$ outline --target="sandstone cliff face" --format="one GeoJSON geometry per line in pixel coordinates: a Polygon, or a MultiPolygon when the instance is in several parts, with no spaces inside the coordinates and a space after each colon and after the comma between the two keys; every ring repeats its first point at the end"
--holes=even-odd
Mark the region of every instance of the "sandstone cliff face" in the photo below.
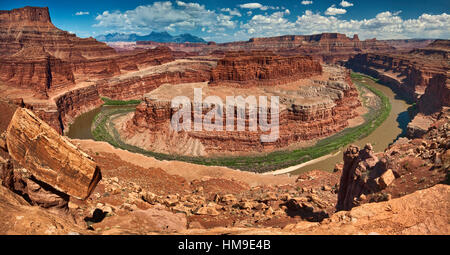
{"type": "Polygon", "coordinates": [[[74,77],[69,63],[54,57],[49,54],[39,45],[34,45],[32,46],[28,46],[10,57],[1,58],[0,63],[0,80],[4,81],[8,84],[16,87],[31,88],[37,91],[41,97],[45,98],[49,90],[66,86],[74,83],[74,77]]]}
{"type": "Polygon", "coordinates": [[[25,7],[23,8],[0,12],[0,67],[0,81],[5,81],[9,86],[32,88],[43,98],[47,97],[48,92],[67,87],[75,82],[91,79],[105,78],[125,72],[152,65],[158,65],[175,60],[169,48],[162,47],[146,50],[140,50],[119,54],[112,48],[92,38],[83,39],[55,27],[51,22],[48,8],[25,7]]]}
{"type": "MultiPolygon", "coordinates": [[[[409,98],[416,101],[424,94],[426,89],[433,83],[433,87],[445,87],[446,81],[448,77],[448,71],[450,67],[448,61],[448,55],[450,51],[450,47],[447,39],[442,42],[433,43],[422,49],[417,49],[403,55],[386,53],[382,54],[369,53],[367,54],[359,54],[349,59],[346,66],[356,71],[363,72],[380,79],[381,82],[391,86],[409,98]],[[437,85],[439,83],[442,85],[437,85]]],[[[439,107],[433,110],[439,111],[439,107]]]]}
{"type": "Polygon", "coordinates": [[[390,86],[410,99],[417,100],[424,91],[427,85],[428,75],[426,80],[423,72],[406,59],[396,57],[389,55],[365,54],[359,54],[351,58],[350,58],[346,65],[356,71],[368,74],[379,79],[382,83],[390,86]]]}
{"type": "Polygon", "coordinates": [[[241,52],[227,53],[224,59],[219,60],[216,68],[212,72],[210,85],[252,86],[273,86],[286,83],[300,79],[309,77],[313,75],[321,74],[322,68],[318,61],[314,61],[311,57],[297,56],[278,56],[270,52],[258,52],[254,51],[249,53],[241,52]]]}
{"type": "MultiPolygon", "coordinates": [[[[145,95],[143,102],[137,107],[133,116],[122,128],[122,133],[125,140],[137,146],[156,151],[168,153],[167,148],[172,153],[190,155],[204,152],[209,153],[260,152],[271,151],[304,141],[326,137],[339,131],[348,126],[348,120],[358,115],[354,110],[361,105],[356,88],[349,78],[349,73],[339,69],[331,80],[325,81],[313,80],[313,84],[300,86],[294,90],[280,91],[275,88],[261,88],[265,92],[270,93],[271,89],[280,97],[279,138],[274,142],[263,143],[260,139],[261,135],[269,133],[261,130],[249,131],[248,126],[248,108],[245,116],[246,126],[245,131],[236,131],[236,125],[232,131],[226,131],[226,113],[227,109],[223,109],[223,131],[197,131],[181,132],[175,135],[170,131],[170,119],[179,110],[171,107],[170,100],[162,99],[158,96],[158,92],[145,95]],[[168,148],[155,146],[157,144],[172,145],[168,148]],[[202,148],[201,152],[197,152],[197,148],[202,148]]],[[[211,94],[220,93],[220,88],[208,86],[211,94]]],[[[201,115],[203,120],[211,109],[205,106],[201,115]]],[[[234,113],[234,123],[237,124],[237,117],[234,113]]],[[[254,90],[256,94],[262,91],[254,90]]],[[[194,111],[191,107],[191,116],[194,111]]]]}
{"type": "Polygon", "coordinates": [[[419,138],[426,134],[428,130],[440,116],[445,115],[442,111],[442,109],[447,109],[450,105],[450,83],[447,76],[443,74],[438,74],[431,78],[430,82],[424,94],[417,103],[417,107],[418,113],[414,117],[407,127],[407,131],[408,137],[413,138],[419,138]]]}
{"type": "Polygon", "coordinates": [[[424,94],[418,101],[418,107],[419,111],[425,114],[431,114],[439,111],[443,107],[450,107],[450,83],[449,76],[444,74],[436,74],[431,78],[424,94]]]}
{"type": "Polygon", "coordinates": [[[47,7],[43,8],[37,7],[23,7],[25,8],[14,9],[10,11],[0,11],[0,43],[1,47],[0,54],[4,56],[14,54],[20,50],[24,45],[31,44],[39,44],[43,46],[47,52],[58,58],[66,59],[99,57],[107,55],[114,55],[115,51],[103,43],[101,43],[92,38],[81,39],[70,33],[56,28],[51,22],[49,11],[47,7]]]}
{"type": "Polygon", "coordinates": [[[355,147],[351,147],[344,153],[344,167],[340,185],[337,208],[339,210],[348,210],[354,206],[369,200],[376,201],[411,192],[413,188],[405,186],[405,182],[412,186],[411,182],[418,186],[428,186],[448,180],[449,160],[449,151],[450,145],[448,135],[450,116],[449,108],[450,104],[450,86],[448,80],[448,64],[445,60],[449,50],[448,41],[440,41],[423,49],[414,50],[408,56],[366,54],[353,57],[348,63],[351,67],[378,77],[384,82],[388,81],[402,91],[416,99],[418,113],[408,125],[408,138],[402,138],[386,149],[384,153],[375,154],[366,148],[362,151],[355,147]],[[389,182],[396,184],[389,187],[382,178],[388,178],[389,182]],[[424,93],[418,93],[421,89],[424,93]],[[414,176],[409,180],[408,176],[414,176]]]}
{"type": "Polygon", "coordinates": [[[136,43],[140,47],[154,47],[154,45],[165,45],[176,51],[183,51],[191,53],[195,52],[201,55],[209,55],[216,51],[242,51],[261,50],[287,54],[288,55],[307,54],[315,57],[327,63],[334,63],[338,61],[346,61],[349,57],[362,52],[370,52],[391,51],[395,49],[384,42],[373,39],[360,41],[356,34],[352,39],[343,34],[335,33],[323,33],[312,35],[290,35],[262,38],[252,38],[247,41],[243,41],[217,44],[213,43],[203,44],[186,44],[164,43],[142,42],[136,43]]]}
{"type": "Polygon", "coordinates": [[[7,133],[7,147],[10,155],[15,160],[29,172],[39,181],[47,184],[59,191],[80,199],[86,199],[91,193],[101,178],[100,170],[87,154],[83,153],[67,140],[59,135],[48,125],[34,115],[30,110],[23,108],[19,108],[14,115],[8,128],[7,133]]]}
{"type": "Polygon", "coordinates": [[[144,94],[148,93],[157,88],[161,85],[166,83],[173,84],[187,83],[204,82],[210,80],[211,66],[208,64],[202,64],[192,63],[178,70],[171,70],[160,72],[151,73],[147,75],[139,75],[128,77],[116,77],[99,81],[97,85],[99,93],[103,96],[113,99],[121,100],[141,98],[144,94]]]}
{"type": "MultiPolygon", "coordinates": [[[[103,102],[100,98],[97,87],[95,85],[91,85],[86,87],[70,91],[62,95],[55,99],[58,110],[58,115],[59,125],[65,129],[60,131],[66,131],[68,125],[74,121],[76,117],[84,113],[101,106],[103,102]]],[[[54,124],[50,126],[55,126],[56,122],[54,124]]]]}

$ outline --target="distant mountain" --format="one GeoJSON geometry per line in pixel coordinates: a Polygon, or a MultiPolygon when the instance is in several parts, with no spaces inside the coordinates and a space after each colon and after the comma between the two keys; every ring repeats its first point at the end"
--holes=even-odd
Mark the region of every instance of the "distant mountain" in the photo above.
{"type": "Polygon", "coordinates": [[[127,41],[125,42],[140,41],[144,41],[167,42],[173,42],[180,43],[189,42],[202,43],[206,43],[206,41],[200,37],[194,36],[188,33],[173,36],[166,32],[152,32],[148,35],[141,36],[134,33],[130,34],[120,33],[111,33],[104,35],[97,36],[96,39],[100,41],[108,42],[127,41]]]}

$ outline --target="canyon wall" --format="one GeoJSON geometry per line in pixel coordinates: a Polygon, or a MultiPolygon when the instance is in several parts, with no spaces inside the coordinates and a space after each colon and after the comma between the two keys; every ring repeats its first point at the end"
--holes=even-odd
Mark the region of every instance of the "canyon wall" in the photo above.
{"type": "MultiPolygon", "coordinates": [[[[359,54],[349,59],[345,65],[350,68],[356,71],[366,73],[378,79],[383,83],[391,86],[405,96],[416,101],[424,94],[426,89],[430,84],[431,80],[436,76],[443,76],[447,77],[449,68],[448,57],[450,47],[447,40],[446,42],[433,43],[422,49],[417,49],[403,55],[386,53],[382,54],[366,53],[368,54],[359,54]]],[[[440,81],[446,83],[443,79],[436,78],[440,81]]],[[[438,82],[435,78],[432,82],[438,82]]]]}
{"type": "Polygon", "coordinates": [[[48,90],[51,90],[74,84],[74,76],[69,63],[60,59],[56,58],[45,52],[41,46],[33,46],[29,47],[26,47],[12,56],[1,58],[0,63],[0,80],[4,81],[6,84],[23,88],[33,88],[37,93],[38,97],[46,98],[48,90]]]}
{"type": "Polygon", "coordinates": [[[138,50],[124,53],[112,56],[92,59],[84,59],[74,60],[70,62],[72,66],[73,71],[75,74],[84,78],[107,78],[129,71],[136,71],[140,68],[149,66],[160,65],[175,60],[169,48],[165,47],[157,47],[159,48],[144,50],[138,50]]]}
{"type": "Polygon", "coordinates": [[[148,93],[162,85],[167,83],[174,84],[185,83],[204,82],[209,80],[212,67],[208,64],[202,63],[192,63],[177,70],[151,73],[147,75],[139,75],[121,78],[122,77],[116,77],[99,81],[97,83],[99,94],[106,97],[117,100],[140,99],[144,94],[148,93]]]}
{"type": "Polygon", "coordinates": [[[288,55],[305,54],[313,56],[327,63],[334,63],[338,61],[346,60],[351,56],[364,52],[374,52],[391,51],[396,49],[384,42],[372,39],[361,41],[357,35],[350,38],[343,34],[335,33],[324,33],[312,35],[287,35],[274,37],[258,38],[252,38],[247,41],[242,41],[216,44],[212,42],[205,44],[181,44],[169,43],[171,44],[148,42],[137,42],[135,47],[143,47],[141,48],[154,47],[157,45],[165,45],[176,51],[195,52],[201,55],[209,55],[216,51],[249,51],[256,50],[271,51],[288,55]]]}
{"type": "Polygon", "coordinates": [[[270,52],[262,52],[254,51],[249,53],[243,52],[235,52],[227,53],[224,58],[219,60],[216,68],[212,71],[210,85],[249,86],[274,86],[291,82],[322,73],[322,68],[319,62],[310,57],[300,56],[278,56],[270,52]]]}
{"type": "Polygon", "coordinates": [[[425,74],[408,60],[400,56],[372,54],[359,54],[349,59],[349,60],[345,65],[355,71],[365,73],[380,80],[381,83],[388,85],[406,97],[412,100],[417,100],[424,91],[427,85],[428,80],[430,76],[425,74]]]}
{"type": "Polygon", "coordinates": [[[363,150],[351,145],[344,154],[344,166],[339,188],[337,210],[349,210],[353,207],[363,203],[383,201],[411,193],[418,189],[429,187],[437,183],[448,182],[448,170],[450,166],[450,141],[448,136],[450,115],[450,84],[448,80],[448,57],[450,40],[438,40],[425,48],[413,50],[408,55],[382,55],[370,54],[358,55],[348,61],[351,68],[362,71],[379,78],[383,81],[392,81],[391,85],[414,98],[417,103],[417,113],[412,121],[407,125],[408,132],[407,137],[401,138],[381,153],[375,153],[369,144],[363,150]]]}
{"type": "MultiPolygon", "coordinates": [[[[58,112],[58,120],[62,123],[57,123],[63,127],[62,133],[66,132],[68,128],[69,124],[73,122],[77,116],[101,106],[103,102],[100,98],[98,90],[96,85],[89,86],[73,90],[63,94],[55,99],[58,112]]],[[[52,123],[52,127],[57,126],[56,123],[52,123]]]]}
{"type": "MultiPolygon", "coordinates": [[[[101,105],[99,89],[112,98],[118,98],[131,97],[138,98],[153,89],[149,86],[136,89],[143,83],[151,83],[147,80],[135,80],[136,84],[130,88],[128,83],[121,87],[108,88],[108,82],[102,80],[125,73],[138,71],[147,67],[159,65],[173,61],[174,57],[170,49],[166,47],[158,47],[154,49],[140,49],[122,53],[118,53],[112,48],[92,38],[82,39],[71,33],[58,29],[52,24],[48,8],[32,7],[26,7],[7,11],[0,11],[0,82],[5,89],[5,95],[9,100],[16,101],[22,106],[31,109],[60,133],[63,133],[67,126],[78,115],[101,105]],[[125,88],[137,91],[121,93],[125,88]],[[118,96],[114,94],[123,94],[118,96]]],[[[182,74],[169,74],[156,77],[153,86],[172,80],[195,80],[196,74],[184,73],[182,74]]],[[[204,80],[208,78],[198,78],[204,80]]]]}
{"type": "Polygon", "coordinates": [[[136,71],[143,67],[163,64],[174,60],[171,50],[166,47],[158,47],[154,49],[133,51],[119,54],[112,48],[92,38],[79,38],[74,34],[58,29],[52,24],[48,8],[30,7],[19,8],[8,11],[0,11],[0,80],[10,86],[33,89],[43,98],[48,97],[48,94],[56,90],[67,88],[71,85],[90,79],[100,79],[109,77],[129,71],[136,71]]]}
{"type": "Polygon", "coordinates": [[[24,45],[31,44],[39,44],[43,46],[45,50],[57,58],[66,59],[75,59],[84,58],[103,57],[116,54],[115,51],[104,43],[99,42],[92,38],[79,38],[74,34],[58,29],[52,24],[48,7],[26,7],[7,11],[0,11],[0,56],[16,54],[24,45]]]}
{"type": "MultiPolygon", "coordinates": [[[[237,115],[233,113],[234,121],[234,131],[226,131],[226,121],[227,109],[223,109],[222,114],[223,131],[183,131],[175,135],[170,132],[170,120],[177,112],[179,108],[171,108],[171,102],[160,98],[151,93],[145,96],[143,101],[137,108],[132,118],[123,125],[120,131],[124,141],[151,150],[159,150],[153,146],[157,143],[171,143],[175,141],[160,141],[166,139],[179,139],[178,146],[182,144],[200,143],[206,153],[260,152],[271,151],[301,142],[322,138],[333,134],[342,130],[348,126],[348,120],[357,116],[355,109],[361,105],[358,99],[358,92],[349,78],[349,73],[343,71],[342,76],[338,75],[327,81],[314,81],[315,85],[303,85],[295,92],[280,93],[279,138],[273,142],[261,142],[261,135],[270,133],[260,130],[249,130],[249,110],[247,106],[245,119],[246,127],[244,131],[237,131],[237,115]]],[[[204,107],[201,113],[202,120],[206,117],[212,106],[204,107]]],[[[210,91],[219,93],[221,86],[210,91]]],[[[191,105],[191,116],[194,116],[194,109],[191,105]]],[[[178,151],[178,153],[190,153],[190,151],[178,151]]],[[[268,113],[271,110],[269,102],[268,113]]],[[[270,115],[267,121],[271,122],[270,115]]],[[[256,89],[254,93],[259,94],[256,89]]]]}
{"type": "Polygon", "coordinates": [[[388,45],[393,47],[398,51],[403,51],[408,52],[414,49],[423,48],[434,42],[434,40],[430,39],[394,39],[390,40],[381,40],[379,41],[385,43],[388,45]]]}

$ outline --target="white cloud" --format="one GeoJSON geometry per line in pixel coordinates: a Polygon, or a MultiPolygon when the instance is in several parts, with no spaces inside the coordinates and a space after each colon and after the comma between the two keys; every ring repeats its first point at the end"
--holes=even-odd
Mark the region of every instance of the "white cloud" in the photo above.
{"type": "Polygon", "coordinates": [[[295,24],[290,22],[285,18],[284,19],[285,12],[275,12],[270,15],[257,15],[253,16],[251,20],[247,23],[241,25],[241,28],[248,32],[249,36],[255,35],[262,36],[267,36],[280,35],[290,30],[295,28],[295,24]]]}
{"type": "Polygon", "coordinates": [[[276,12],[270,15],[256,15],[248,22],[240,25],[242,31],[235,34],[241,40],[251,37],[258,37],[275,36],[289,34],[302,34],[304,35],[331,32],[342,33],[351,36],[357,33],[361,39],[367,39],[371,38],[386,39],[423,38],[450,38],[450,32],[447,27],[450,27],[450,15],[445,13],[438,15],[423,14],[415,19],[403,19],[399,16],[400,12],[390,12],[388,11],[377,14],[374,18],[358,20],[344,20],[334,16],[327,16],[307,10],[303,15],[297,17],[296,22],[291,22],[284,17],[285,12],[276,12]]]}
{"type": "Polygon", "coordinates": [[[209,40],[214,40],[219,42],[228,41],[246,40],[252,37],[261,37],[291,34],[314,34],[326,32],[333,32],[342,33],[351,36],[356,33],[362,39],[374,38],[383,39],[424,38],[450,38],[450,15],[444,13],[436,15],[428,14],[423,14],[416,18],[406,19],[400,17],[401,11],[387,11],[379,13],[374,17],[362,19],[345,19],[337,14],[344,14],[346,10],[333,5],[324,12],[320,13],[314,13],[308,10],[298,16],[293,21],[294,16],[291,11],[282,7],[278,8],[267,6],[267,11],[260,13],[260,9],[264,7],[261,3],[259,8],[242,8],[246,10],[231,8],[225,8],[218,11],[206,9],[204,5],[179,1],[173,2],[167,1],[165,2],[158,2],[148,5],[139,6],[132,10],[122,11],[106,11],[97,15],[95,27],[102,28],[102,31],[145,34],[151,31],[168,31],[182,33],[193,31],[203,31],[202,35],[209,40]],[[249,17],[241,21],[237,21],[238,13],[249,17]]]}
{"type": "Polygon", "coordinates": [[[240,12],[236,8],[232,9],[228,8],[223,8],[219,10],[223,12],[227,12],[230,13],[228,14],[232,16],[236,16],[241,17],[242,16],[240,12]]]}
{"type": "Polygon", "coordinates": [[[78,11],[80,12],[76,12],[75,15],[80,16],[85,15],[89,15],[89,12],[88,11],[84,12],[85,11],[78,11]]]}
{"type": "Polygon", "coordinates": [[[344,0],[342,0],[340,4],[340,6],[345,7],[350,7],[354,5],[353,3],[348,2],[344,0]]]}
{"type": "Polygon", "coordinates": [[[269,10],[278,10],[281,8],[279,7],[269,6],[265,6],[259,3],[245,3],[247,4],[243,4],[239,5],[240,8],[245,9],[259,9],[263,11],[269,10]]]}
{"type": "Polygon", "coordinates": [[[262,4],[258,3],[245,3],[247,4],[243,4],[239,5],[240,8],[247,9],[260,9],[264,7],[262,4]]]}
{"type": "Polygon", "coordinates": [[[335,5],[333,5],[328,8],[327,9],[325,12],[326,15],[336,15],[345,14],[347,11],[345,9],[339,8],[335,8],[335,5]]]}
{"type": "Polygon", "coordinates": [[[304,5],[308,5],[313,4],[313,1],[301,1],[301,4],[304,5]]]}
{"type": "Polygon", "coordinates": [[[150,5],[145,5],[139,6],[132,10],[128,10],[123,12],[117,11],[112,12],[106,11],[96,17],[97,23],[93,26],[106,28],[117,31],[129,33],[133,32],[146,33],[154,30],[159,31],[165,30],[170,31],[179,31],[183,32],[195,29],[199,27],[204,27],[212,31],[223,31],[227,29],[233,29],[236,25],[231,15],[219,14],[214,11],[206,9],[205,6],[197,3],[187,3],[182,1],[178,1],[174,4],[168,0],[164,2],[156,2],[150,5]]]}

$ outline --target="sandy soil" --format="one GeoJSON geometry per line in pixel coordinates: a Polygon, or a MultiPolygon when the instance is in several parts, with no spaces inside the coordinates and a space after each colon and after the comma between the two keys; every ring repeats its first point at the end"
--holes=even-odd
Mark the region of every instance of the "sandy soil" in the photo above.
{"type": "Polygon", "coordinates": [[[230,169],[225,167],[209,166],[198,165],[194,164],[177,161],[161,161],[154,158],[130,152],[125,150],[117,149],[105,142],[101,142],[90,140],[84,140],[72,139],[72,142],[83,150],[90,154],[95,153],[113,153],[119,157],[124,161],[146,168],[161,168],[169,174],[183,176],[187,181],[191,181],[195,179],[201,179],[204,177],[209,177],[229,179],[240,181],[245,183],[252,187],[254,186],[267,185],[273,185],[290,184],[295,183],[296,178],[283,175],[276,176],[270,175],[264,175],[236,170],[230,169]]]}
{"type": "Polygon", "coordinates": [[[341,153],[340,149],[339,151],[333,154],[329,154],[312,160],[296,165],[286,168],[268,172],[263,173],[263,175],[275,175],[286,174],[294,171],[299,169],[299,168],[307,166],[335,156],[341,153]]]}

